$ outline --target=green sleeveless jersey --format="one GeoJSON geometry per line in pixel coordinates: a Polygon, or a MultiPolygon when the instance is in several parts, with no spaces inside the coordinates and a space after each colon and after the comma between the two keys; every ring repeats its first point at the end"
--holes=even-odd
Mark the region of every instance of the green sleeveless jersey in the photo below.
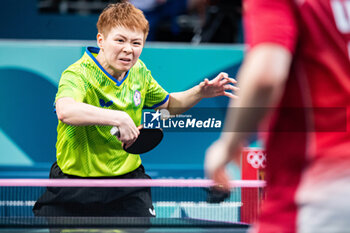
{"type": "MultiPolygon", "coordinates": [[[[142,110],[144,107],[151,108],[155,108],[165,103],[168,99],[169,95],[153,78],[150,72],[141,60],[138,60],[136,64],[129,70],[122,81],[118,81],[107,72],[98,62],[95,58],[100,50],[94,47],[88,47],[81,59],[67,68],[63,73],[60,80],[56,100],[63,97],[73,97],[77,102],[81,102],[102,108],[125,111],[133,120],[136,126],[141,125],[142,110]]],[[[57,163],[64,173],[84,177],[118,176],[135,170],[141,163],[140,155],[130,154],[123,150],[121,142],[114,136],[109,133],[112,126],[93,125],[89,126],[72,126],[59,121],[57,129],[58,136],[56,145],[57,153],[57,163]]]]}

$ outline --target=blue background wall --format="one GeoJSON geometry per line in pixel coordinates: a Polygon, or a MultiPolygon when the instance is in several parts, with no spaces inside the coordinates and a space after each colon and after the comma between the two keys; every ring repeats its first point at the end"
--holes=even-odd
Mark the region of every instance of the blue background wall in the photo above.
{"type": "Polygon", "coordinates": [[[97,32],[96,23],[99,15],[87,15],[67,14],[63,15],[55,14],[46,14],[40,13],[37,6],[38,2],[37,0],[18,0],[14,1],[4,0],[0,0],[1,4],[0,25],[1,25],[0,38],[27,39],[68,39],[91,40],[95,40],[97,32]]]}
{"type": "MultiPolygon", "coordinates": [[[[57,118],[53,111],[53,103],[61,73],[68,66],[81,57],[87,45],[96,45],[93,41],[78,42],[54,41],[4,41],[0,42],[0,167],[0,177],[47,177],[50,166],[55,160],[55,151],[57,118]]],[[[243,46],[196,46],[173,44],[148,44],[142,53],[141,58],[152,72],[153,76],[167,91],[172,92],[185,90],[197,84],[205,78],[212,78],[222,71],[228,72],[234,78],[243,56],[243,46]]],[[[150,175],[154,177],[203,177],[203,161],[206,148],[219,136],[218,132],[185,133],[175,132],[168,132],[159,146],[154,150],[142,156],[143,162],[150,175]]],[[[227,107],[228,100],[225,96],[211,99],[205,99],[195,107],[227,107]]]]}

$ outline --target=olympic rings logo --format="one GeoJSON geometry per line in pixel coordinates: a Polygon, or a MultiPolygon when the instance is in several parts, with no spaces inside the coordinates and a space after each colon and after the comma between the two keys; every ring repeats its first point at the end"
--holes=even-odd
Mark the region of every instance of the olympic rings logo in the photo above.
{"type": "Polygon", "coordinates": [[[265,168],[266,166],[266,157],[264,153],[262,151],[254,152],[249,152],[247,156],[247,161],[253,168],[257,169],[261,168],[265,168]]]}

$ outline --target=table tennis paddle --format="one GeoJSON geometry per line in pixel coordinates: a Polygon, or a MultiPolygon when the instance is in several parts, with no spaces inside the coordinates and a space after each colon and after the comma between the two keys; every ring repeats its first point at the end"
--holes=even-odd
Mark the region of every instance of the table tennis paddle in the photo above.
{"type": "MultiPolygon", "coordinates": [[[[123,149],[127,152],[133,154],[140,154],[145,153],[155,148],[161,141],[163,137],[163,130],[159,128],[152,128],[148,129],[144,128],[140,128],[140,133],[138,137],[134,143],[127,148],[126,149],[124,143],[123,145],[123,149]]],[[[110,133],[115,136],[119,138],[120,137],[120,133],[119,128],[114,126],[111,130],[110,133]]]]}

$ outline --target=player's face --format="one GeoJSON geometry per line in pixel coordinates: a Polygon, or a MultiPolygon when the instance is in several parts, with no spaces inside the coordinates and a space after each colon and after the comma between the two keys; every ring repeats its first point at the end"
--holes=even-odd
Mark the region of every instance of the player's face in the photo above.
{"type": "Polygon", "coordinates": [[[115,77],[117,77],[126,72],[136,63],[138,59],[141,54],[144,44],[144,35],[142,31],[135,31],[118,26],[119,27],[112,28],[110,32],[105,37],[99,33],[98,38],[98,43],[102,52],[99,61],[104,68],[112,75],[115,77]]]}

